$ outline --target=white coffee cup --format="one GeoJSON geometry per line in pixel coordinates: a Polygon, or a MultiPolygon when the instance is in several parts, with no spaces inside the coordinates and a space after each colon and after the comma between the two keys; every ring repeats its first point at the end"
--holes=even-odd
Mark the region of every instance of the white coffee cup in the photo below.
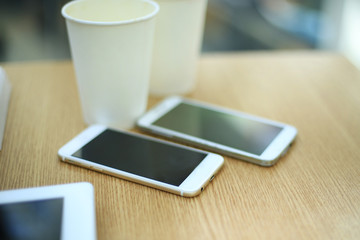
{"type": "Polygon", "coordinates": [[[147,104],[155,21],[155,17],[159,10],[158,4],[149,0],[78,0],[67,3],[62,9],[62,15],[65,17],[76,76],[84,119],[86,123],[91,124],[99,123],[116,128],[131,128],[139,116],[145,111],[147,104]]]}
{"type": "Polygon", "coordinates": [[[157,17],[156,22],[155,34],[150,85],[150,94],[160,96],[174,94],[184,94],[190,92],[194,87],[196,83],[196,76],[198,59],[202,40],[205,15],[207,3],[207,0],[156,0],[160,6],[160,11],[157,17]]]}

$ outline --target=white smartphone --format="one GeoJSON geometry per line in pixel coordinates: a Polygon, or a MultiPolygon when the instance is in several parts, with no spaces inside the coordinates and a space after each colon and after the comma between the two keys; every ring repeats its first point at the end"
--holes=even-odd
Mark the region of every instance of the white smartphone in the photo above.
{"type": "Polygon", "coordinates": [[[260,165],[265,166],[272,166],[288,149],[297,134],[296,128],[292,126],[240,112],[227,109],[174,96],[166,99],[148,112],[137,121],[137,125],[140,129],[207,149],[260,165]]]}
{"type": "Polygon", "coordinates": [[[138,183],[180,195],[189,197],[198,195],[214,177],[222,166],[224,161],[222,156],[154,138],[138,134],[111,129],[101,125],[93,125],[82,132],[59,150],[58,154],[63,161],[67,162],[138,183]]]}

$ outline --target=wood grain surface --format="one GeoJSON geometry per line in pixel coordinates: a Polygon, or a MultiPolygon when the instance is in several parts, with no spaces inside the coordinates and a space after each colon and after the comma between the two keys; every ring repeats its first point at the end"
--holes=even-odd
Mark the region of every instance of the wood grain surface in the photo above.
{"type": "MultiPolygon", "coordinates": [[[[185,198],[65,163],[60,162],[57,156],[58,149],[86,127],[82,118],[72,62],[30,62],[1,64],[6,71],[13,86],[0,161],[0,190],[11,189],[85,181],[91,182],[95,188],[98,239],[360,239],[360,72],[343,57],[334,53],[296,51],[292,52],[255,52],[203,55],[199,61],[197,87],[187,97],[269,118],[296,126],[299,134],[291,150],[275,166],[267,168],[226,157],[224,167],[202,194],[194,198],[185,198]]],[[[149,107],[159,102],[161,98],[149,97],[149,107]]]]}

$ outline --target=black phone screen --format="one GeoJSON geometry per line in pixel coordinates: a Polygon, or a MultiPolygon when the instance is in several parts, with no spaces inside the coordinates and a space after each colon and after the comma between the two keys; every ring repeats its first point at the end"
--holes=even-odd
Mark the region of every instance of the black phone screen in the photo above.
{"type": "Polygon", "coordinates": [[[166,144],[138,137],[128,134],[107,129],[96,137],[91,141],[72,155],[73,156],[113,168],[155,180],[178,186],[182,183],[207,155],[205,153],[194,151],[184,148],[166,144]]]}
{"type": "Polygon", "coordinates": [[[185,103],[181,103],[163,116],[154,122],[153,125],[168,129],[220,144],[260,156],[274,139],[282,130],[284,128],[237,116],[230,114],[196,106],[185,103]]]}

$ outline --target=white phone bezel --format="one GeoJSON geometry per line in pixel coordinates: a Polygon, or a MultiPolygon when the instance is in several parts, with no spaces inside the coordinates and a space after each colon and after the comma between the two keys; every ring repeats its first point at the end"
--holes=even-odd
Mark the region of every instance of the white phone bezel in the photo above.
{"type": "Polygon", "coordinates": [[[141,129],[170,138],[178,140],[211,150],[215,151],[237,158],[251,162],[263,166],[270,166],[274,165],[281,155],[284,154],[294,139],[297,133],[296,127],[256,116],[208,104],[186,99],[177,96],[173,96],[167,98],[143,115],[137,122],[137,126],[141,129]],[[206,140],[186,134],[153,125],[155,121],[180,104],[181,103],[185,103],[200,107],[222,112],[258,121],[283,128],[283,129],[264,151],[261,155],[257,155],[206,140]]]}
{"type": "Polygon", "coordinates": [[[63,198],[63,210],[61,232],[61,239],[71,240],[86,239],[93,240],[97,238],[96,233],[96,219],[94,195],[94,190],[92,184],[85,182],[81,182],[79,183],[75,183],[40,187],[21,189],[1,191],[0,194],[0,204],[8,204],[58,198],[63,198]]]}
{"type": "Polygon", "coordinates": [[[211,153],[162,140],[151,137],[130,132],[126,132],[115,129],[112,130],[141,138],[169,145],[177,146],[178,147],[207,154],[207,155],[202,161],[184,181],[183,183],[178,186],[173,185],[162,182],[144,177],[124,171],[99,164],[83,159],[72,156],[72,154],[78,150],[101,133],[107,129],[107,127],[102,125],[93,125],[86,129],[61,148],[59,149],[58,154],[63,161],[75,164],[97,171],[132,181],[163,190],[183,196],[196,196],[203,190],[209,181],[219,170],[223,164],[224,160],[220,155],[211,153]]]}

